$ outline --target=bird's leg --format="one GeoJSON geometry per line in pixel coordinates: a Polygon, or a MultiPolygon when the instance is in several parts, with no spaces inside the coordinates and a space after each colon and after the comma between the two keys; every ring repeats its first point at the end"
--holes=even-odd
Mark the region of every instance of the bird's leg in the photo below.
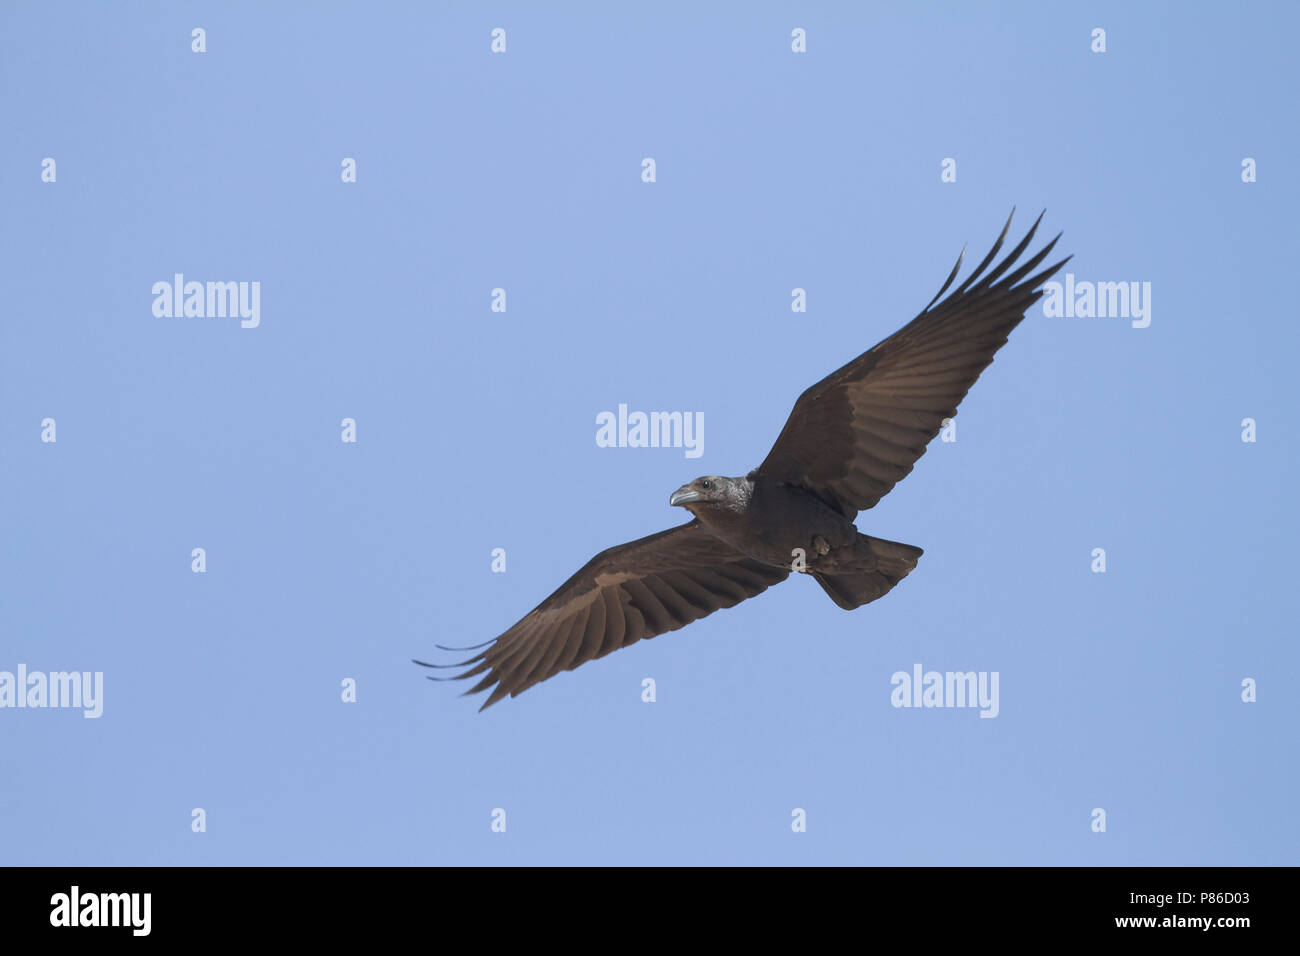
{"type": "Polygon", "coordinates": [[[812,540],[813,550],[820,556],[824,556],[830,552],[830,545],[824,537],[820,535],[815,535],[812,540]]]}

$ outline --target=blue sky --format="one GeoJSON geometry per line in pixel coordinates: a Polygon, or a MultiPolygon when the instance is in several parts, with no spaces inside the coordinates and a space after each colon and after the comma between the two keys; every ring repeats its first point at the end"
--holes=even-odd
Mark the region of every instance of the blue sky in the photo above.
{"type": "Polygon", "coordinates": [[[0,670],[103,672],[103,716],[67,709],[0,708],[0,862],[20,864],[1294,864],[1298,862],[1295,357],[1300,347],[1290,276],[1298,259],[1293,5],[957,4],[558,5],[9,4],[0,9],[0,240],[7,306],[0,342],[0,670]],[[935,442],[909,478],[857,523],[861,530],[926,548],[918,569],[886,598],[849,614],[802,578],[706,620],[561,675],[485,712],[409,662],[501,633],[599,550],[683,521],[667,495],[701,473],[742,474],[764,457],[800,391],[910,320],[937,290],[964,243],[977,262],[1015,205],[1017,234],[1043,209],[1077,280],[1151,283],[1150,327],[1115,318],[1028,317],[960,408],[956,443],[935,442]],[[703,413],[704,456],[673,448],[598,448],[595,417],[619,406],[703,413]],[[1000,712],[891,707],[891,674],[923,669],[999,673],[1000,712]],[[191,280],[259,282],[261,321],[154,316],[152,287],[179,272],[191,280]],[[807,313],[791,312],[791,289],[806,289],[807,313]],[[806,30],[807,53],[791,52],[792,29],[806,30]]]}

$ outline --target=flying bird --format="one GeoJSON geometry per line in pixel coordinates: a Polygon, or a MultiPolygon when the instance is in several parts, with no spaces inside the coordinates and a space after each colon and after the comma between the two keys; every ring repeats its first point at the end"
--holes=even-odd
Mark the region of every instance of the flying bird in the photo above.
{"type": "Polygon", "coordinates": [[[1060,234],[1020,266],[1014,264],[1030,245],[1042,214],[1019,244],[986,274],[1007,237],[1011,216],[990,251],[966,281],[940,300],[959,274],[965,249],[937,294],[916,318],[874,347],[804,391],[765,460],[743,477],[702,476],[674,491],[668,502],[692,513],[690,522],[601,552],[533,610],[497,638],[475,647],[442,649],[480,652],[456,664],[417,663],[427,667],[468,668],[447,681],[484,675],[466,694],[492,690],[480,710],[560,673],[634,643],[673,630],[755,596],[797,571],[809,573],[839,607],[851,610],[882,597],[916,567],[922,548],[862,534],[854,524],[859,512],[873,508],[910,470],[1031,306],[1042,296],[1041,287],[1069,258],[1033,274],[1055,246],[1060,234]]]}

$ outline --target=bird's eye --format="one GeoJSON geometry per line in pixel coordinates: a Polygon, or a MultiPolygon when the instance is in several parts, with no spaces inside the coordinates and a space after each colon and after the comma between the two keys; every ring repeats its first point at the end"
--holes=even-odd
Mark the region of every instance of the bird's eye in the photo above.
{"type": "Polygon", "coordinates": [[[712,488],[712,483],[708,480],[704,480],[701,485],[702,489],[708,490],[712,488]]]}

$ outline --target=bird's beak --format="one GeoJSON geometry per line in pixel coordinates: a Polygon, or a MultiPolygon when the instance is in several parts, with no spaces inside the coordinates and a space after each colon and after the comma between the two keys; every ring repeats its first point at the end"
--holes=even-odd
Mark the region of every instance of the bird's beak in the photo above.
{"type": "Polygon", "coordinates": [[[683,506],[687,504],[701,499],[703,496],[689,485],[684,485],[672,494],[669,502],[670,506],[683,506]]]}

